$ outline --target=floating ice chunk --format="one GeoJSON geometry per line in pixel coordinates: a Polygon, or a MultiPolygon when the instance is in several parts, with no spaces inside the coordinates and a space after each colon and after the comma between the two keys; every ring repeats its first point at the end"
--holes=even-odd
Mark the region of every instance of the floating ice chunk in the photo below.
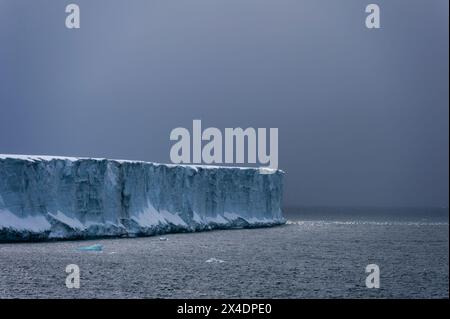
{"type": "Polygon", "coordinates": [[[168,240],[167,237],[160,237],[159,240],[162,241],[167,241],[168,240]]]}
{"type": "Polygon", "coordinates": [[[225,261],[220,259],[212,258],[209,259],[204,262],[209,263],[224,263],[225,261]]]}
{"type": "Polygon", "coordinates": [[[78,250],[83,251],[102,251],[103,249],[103,245],[99,244],[95,244],[90,246],[79,247],[78,250]]]}

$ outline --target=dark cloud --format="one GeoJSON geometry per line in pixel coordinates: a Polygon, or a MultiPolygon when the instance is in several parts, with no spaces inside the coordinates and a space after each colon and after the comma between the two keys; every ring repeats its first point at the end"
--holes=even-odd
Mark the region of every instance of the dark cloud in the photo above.
{"type": "Polygon", "coordinates": [[[448,1],[377,1],[381,8],[381,30],[365,29],[365,3],[360,1],[229,0],[151,1],[75,1],[81,7],[81,30],[69,30],[64,27],[64,2],[2,0],[0,7],[0,153],[46,154],[136,159],[169,162],[170,130],[179,126],[190,128],[194,119],[201,119],[204,126],[227,127],[278,127],[280,136],[279,166],[286,171],[285,205],[371,205],[448,206],[448,101],[448,1]]]}

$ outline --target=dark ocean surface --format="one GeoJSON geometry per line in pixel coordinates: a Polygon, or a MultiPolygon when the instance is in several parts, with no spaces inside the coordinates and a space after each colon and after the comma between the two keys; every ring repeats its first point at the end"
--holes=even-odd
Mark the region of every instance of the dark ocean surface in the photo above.
{"type": "Polygon", "coordinates": [[[0,244],[0,298],[338,298],[449,298],[449,242],[448,209],[325,208],[297,208],[286,210],[287,225],[270,228],[208,231],[196,233],[170,234],[158,237],[34,243],[0,244]],[[67,274],[64,270],[69,263],[80,267],[80,289],[68,289],[65,283],[67,274]],[[365,267],[369,264],[378,264],[380,271],[380,288],[367,289],[365,267]],[[77,248],[94,244],[103,244],[103,252],[82,252],[77,248]]]}

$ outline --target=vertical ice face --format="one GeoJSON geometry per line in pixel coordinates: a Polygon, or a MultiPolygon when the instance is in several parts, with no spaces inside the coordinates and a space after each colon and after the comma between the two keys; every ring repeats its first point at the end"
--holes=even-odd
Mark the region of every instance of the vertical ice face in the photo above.
{"type": "Polygon", "coordinates": [[[140,236],[182,231],[194,231],[217,228],[252,227],[276,225],[284,222],[281,212],[282,186],[283,171],[278,170],[271,174],[256,168],[240,168],[170,165],[142,162],[122,161],[101,159],[0,155],[0,241],[35,240],[58,238],[83,238],[101,236],[140,236]]]}

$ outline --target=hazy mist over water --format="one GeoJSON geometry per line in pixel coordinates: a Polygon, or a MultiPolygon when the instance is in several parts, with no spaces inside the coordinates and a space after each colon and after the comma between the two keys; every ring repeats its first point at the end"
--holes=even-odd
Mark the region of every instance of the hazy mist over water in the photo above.
{"type": "Polygon", "coordinates": [[[310,221],[319,220],[326,221],[358,221],[391,222],[402,222],[425,223],[449,223],[449,208],[423,207],[285,207],[283,210],[284,217],[289,220],[297,220],[310,221]]]}

